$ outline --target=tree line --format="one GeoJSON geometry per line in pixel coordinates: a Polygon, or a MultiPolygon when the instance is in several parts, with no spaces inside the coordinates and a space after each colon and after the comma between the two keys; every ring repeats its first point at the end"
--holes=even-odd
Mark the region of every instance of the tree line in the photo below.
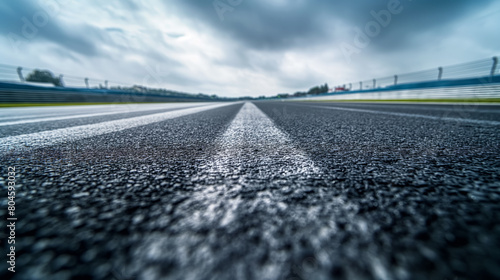
{"type": "Polygon", "coordinates": [[[306,92],[307,91],[299,91],[292,94],[285,93],[281,93],[275,96],[274,98],[283,98],[296,97],[300,97],[310,95],[317,95],[329,92],[329,87],[327,83],[323,85],[315,86],[311,88],[306,92]]]}

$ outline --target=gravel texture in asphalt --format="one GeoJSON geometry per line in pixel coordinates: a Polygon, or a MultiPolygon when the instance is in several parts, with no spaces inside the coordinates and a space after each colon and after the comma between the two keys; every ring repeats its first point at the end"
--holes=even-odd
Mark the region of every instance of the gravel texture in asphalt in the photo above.
{"type": "MultiPolygon", "coordinates": [[[[110,115],[14,124],[2,126],[2,122],[23,121],[23,109],[2,110],[0,115],[1,185],[4,195],[0,198],[3,221],[8,217],[7,181],[9,165],[16,167],[16,273],[9,272],[6,260],[8,229],[1,230],[3,246],[0,276],[4,279],[273,279],[500,279],[500,106],[268,102],[242,102],[222,104],[196,104],[198,109],[175,115],[191,105],[142,108],[110,115]],[[82,126],[92,137],[78,136],[32,143],[44,131],[59,129],[58,135],[72,132],[71,127],[82,126]],[[144,124],[136,119],[163,113],[162,118],[144,124]],[[129,118],[127,126],[117,125],[112,121],[129,118]],[[109,121],[104,134],[94,131],[109,121]],[[23,147],[12,146],[22,139],[23,147]]],[[[67,107],[51,112],[51,118],[58,113],[68,115],[67,107]]],[[[80,108],[72,114],[85,114],[85,108],[80,108]]]]}

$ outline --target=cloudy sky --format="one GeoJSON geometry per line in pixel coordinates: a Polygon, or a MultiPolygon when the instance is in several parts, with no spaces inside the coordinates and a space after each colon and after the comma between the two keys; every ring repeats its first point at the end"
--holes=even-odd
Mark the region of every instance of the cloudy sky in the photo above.
{"type": "Polygon", "coordinates": [[[127,84],[140,84],[152,87],[162,87],[185,92],[215,94],[222,96],[256,96],[299,91],[327,82],[332,86],[345,83],[488,58],[500,54],[500,37],[497,32],[500,25],[500,0],[358,0],[348,1],[314,0],[120,0],[101,1],[97,0],[18,0],[0,2],[0,63],[47,69],[70,76],[102,78],[127,84]]]}

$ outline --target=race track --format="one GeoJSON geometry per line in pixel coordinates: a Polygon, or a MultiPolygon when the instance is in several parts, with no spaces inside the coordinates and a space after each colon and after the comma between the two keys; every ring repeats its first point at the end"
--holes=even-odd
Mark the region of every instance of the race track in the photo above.
{"type": "MultiPolygon", "coordinates": [[[[500,105],[386,104],[385,103],[263,102],[142,104],[19,108],[0,109],[0,157],[2,161],[0,184],[6,191],[8,166],[16,167],[16,279],[287,279],[500,279],[500,105]]],[[[4,190],[0,212],[7,217],[7,196],[4,190]]],[[[9,277],[6,261],[1,263],[0,277],[9,277]]],[[[9,232],[2,230],[2,240],[9,232]]],[[[2,241],[6,254],[8,245],[2,241]]]]}

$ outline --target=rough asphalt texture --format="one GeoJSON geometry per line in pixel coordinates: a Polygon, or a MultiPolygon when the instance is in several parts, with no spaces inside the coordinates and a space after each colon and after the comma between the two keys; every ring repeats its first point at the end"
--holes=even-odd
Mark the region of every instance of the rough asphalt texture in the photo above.
{"type": "MultiPolygon", "coordinates": [[[[7,214],[6,183],[7,166],[17,166],[16,216],[19,220],[16,227],[16,274],[8,272],[5,260],[0,263],[0,279],[11,279],[332,279],[500,279],[500,126],[484,125],[331,109],[319,107],[337,107],[438,116],[450,118],[500,121],[500,106],[408,105],[382,104],[255,102],[257,110],[238,118],[242,103],[232,105],[140,127],[48,147],[2,155],[0,212],[4,218],[7,214]]],[[[29,125],[30,132],[81,124],[82,120],[66,121],[29,125]]],[[[22,127],[0,127],[2,137],[18,134],[22,127]]],[[[4,259],[7,252],[6,229],[1,231],[4,259]]]]}

